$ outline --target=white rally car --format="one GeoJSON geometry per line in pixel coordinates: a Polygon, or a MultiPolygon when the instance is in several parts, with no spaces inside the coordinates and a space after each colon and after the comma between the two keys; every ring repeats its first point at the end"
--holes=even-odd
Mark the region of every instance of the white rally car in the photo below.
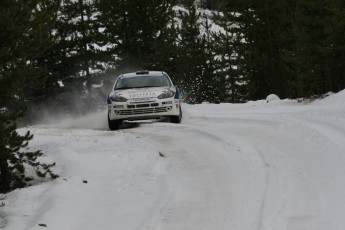
{"type": "Polygon", "coordinates": [[[180,123],[182,118],[182,114],[180,100],[180,94],[176,86],[175,87],[167,73],[160,71],[138,71],[138,72],[122,74],[116,79],[112,90],[109,95],[107,100],[108,108],[108,124],[110,130],[118,130],[122,121],[127,120],[133,121],[134,120],[159,119],[164,117],[168,117],[172,123],[180,123]]]}

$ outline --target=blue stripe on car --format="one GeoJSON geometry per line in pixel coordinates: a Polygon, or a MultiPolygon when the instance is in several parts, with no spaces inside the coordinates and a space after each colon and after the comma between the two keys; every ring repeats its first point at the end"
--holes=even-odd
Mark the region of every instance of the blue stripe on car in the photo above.
{"type": "Polygon", "coordinates": [[[176,91],[174,99],[179,99],[179,90],[177,88],[176,91]]]}

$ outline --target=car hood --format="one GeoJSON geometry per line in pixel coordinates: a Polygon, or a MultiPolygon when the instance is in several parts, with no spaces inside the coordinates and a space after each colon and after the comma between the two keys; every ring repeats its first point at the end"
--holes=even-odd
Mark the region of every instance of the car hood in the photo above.
{"type": "Polygon", "coordinates": [[[163,93],[168,90],[173,90],[174,92],[176,91],[175,87],[150,87],[146,88],[138,88],[119,90],[114,90],[114,93],[120,96],[124,97],[128,99],[145,98],[156,98],[163,93]]]}

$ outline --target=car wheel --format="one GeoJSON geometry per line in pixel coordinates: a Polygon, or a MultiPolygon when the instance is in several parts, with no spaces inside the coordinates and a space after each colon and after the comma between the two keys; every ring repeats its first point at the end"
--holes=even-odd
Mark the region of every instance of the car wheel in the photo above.
{"type": "Polygon", "coordinates": [[[108,116],[108,125],[110,130],[113,131],[118,130],[121,124],[121,120],[110,120],[109,115],[108,116]]]}
{"type": "Polygon", "coordinates": [[[170,118],[170,122],[173,123],[181,123],[182,117],[182,110],[180,105],[179,110],[179,116],[171,116],[170,118]]]}

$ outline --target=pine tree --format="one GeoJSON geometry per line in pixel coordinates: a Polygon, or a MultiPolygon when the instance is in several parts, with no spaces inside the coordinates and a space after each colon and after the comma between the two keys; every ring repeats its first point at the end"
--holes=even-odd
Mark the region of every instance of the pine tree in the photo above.
{"type": "MultiPolygon", "coordinates": [[[[309,97],[322,94],[331,91],[337,91],[344,88],[344,66],[340,63],[344,63],[344,41],[345,25],[342,19],[344,12],[344,2],[336,0],[329,1],[293,0],[272,0],[261,2],[246,0],[236,0],[228,1],[224,0],[222,9],[223,17],[217,17],[225,23],[232,23],[236,26],[231,30],[236,30],[236,37],[240,36],[240,42],[232,44],[236,55],[234,61],[238,61],[236,71],[232,75],[245,79],[248,84],[248,99],[260,99],[271,93],[275,93],[284,98],[309,97]]],[[[219,35],[215,37],[219,45],[226,40],[219,35]]]]}
{"type": "Polygon", "coordinates": [[[153,69],[166,71],[170,76],[174,82],[178,82],[178,77],[175,75],[178,71],[178,64],[177,66],[178,60],[177,56],[178,54],[178,45],[177,41],[178,35],[178,29],[176,25],[176,20],[172,14],[170,20],[167,26],[161,30],[160,34],[157,38],[153,43],[154,54],[153,54],[151,59],[150,64],[144,67],[146,69],[153,69]]]}
{"type": "Polygon", "coordinates": [[[98,73],[104,73],[104,68],[100,62],[105,60],[103,51],[99,49],[100,39],[99,28],[101,27],[95,17],[96,13],[96,9],[93,1],[80,0],[76,1],[72,0],[64,0],[59,12],[59,16],[54,28],[51,33],[55,43],[47,51],[45,55],[41,57],[43,65],[47,66],[50,75],[48,80],[47,91],[58,88],[58,81],[62,81],[67,88],[79,88],[80,91],[86,90],[90,90],[93,82],[93,78],[97,77],[98,73]],[[86,87],[82,84],[86,82],[86,87]]]}
{"type": "Polygon", "coordinates": [[[203,100],[201,101],[206,101],[212,103],[219,103],[225,101],[225,97],[226,91],[224,91],[223,85],[221,81],[222,77],[221,78],[219,71],[218,73],[219,68],[219,64],[216,60],[216,56],[218,56],[215,51],[216,51],[216,46],[217,44],[212,35],[211,26],[210,22],[207,15],[203,15],[203,20],[201,26],[203,33],[201,37],[202,43],[202,47],[203,54],[201,59],[200,59],[202,67],[202,82],[201,86],[199,90],[199,97],[203,100]]]}
{"type": "Polygon", "coordinates": [[[258,2],[246,0],[235,0],[230,2],[226,2],[226,10],[237,15],[235,21],[239,29],[238,34],[241,34],[242,38],[241,42],[235,48],[237,53],[243,60],[243,65],[241,65],[241,73],[248,81],[248,99],[258,99],[265,98],[268,94],[273,93],[277,94],[281,97],[286,97],[287,95],[285,88],[289,81],[291,74],[288,69],[284,54],[289,49],[291,42],[290,30],[291,26],[289,6],[287,0],[271,0],[263,2],[258,2]]]}
{"type": "Polygon", "coordinates": [[[329,5],[327,5],[327,11],[329,12],[327,20],[325,21],[326,25],[324,27],[327,40],[327,45],[326,49],[327,59],[323,61],[327,62],[327,69],[326,69],[328,77],[329,87],[327,90],[335,92],[345,89],[345,38],[345,22],[343,18],[345,14],[345,1],[331,0],[333,1],[329,1],[329,5]]]}
{"type": "Polygon", "coordinates": [[[201,8],[205,9],[214,10],[219,10],[221,3],[221,1],[219,0],[199,0],[199,4],[201,8]]]}
{"type": "Polygon", "coordinates": [[[0,52],[0,193],[8,191],[15,188],[25,186],[32,178],[25,176],[25,165],[35,167],[38,176],[45,176],[48,174],[55,178],[55,176],[50,169],[54,164],[49,165],[38,162],[37,159],[42,153],[38,151],[31,152],[26,149],[28,142],[32,137],[29,131],[24,135],[20,135],[16,129],[16,123],[18,119],[23,116],[28,92],[32,86],[40,84],[45,81],[44,74],[38,67],[37,57],[44,52],[51,43],[48,33],[56,19],[56,13],[59,2],[53,3],[50,1],[41,0],[31,1],[29,3],[7,0],[0,1],[0,41],[1,45],[0,52]]]}
{"type": "Polygon", "coordinates": [[[328,64],[330,56],[330,48],[333,42],[328,39],[330,37],[325,32],[325,28],[334,28],[333,25],[329,24],[329,18],[332,17],[332,12],[328,10],[330,2],[316,1],[306,1],[293,1],[289,4],[292,14],[292,28],[290,33],[293,38],[291,44],[292,44],[285,57],[288,61],[288,65],[293,77],[289,81],[290,90],[293,97],[309,97],[328,92],[331,88],[332,80],[331,69],[333,69],[333,64],[328,64]]]}
{"type": "Polygon", "coordinates": [[[147,67],[151,67],[156,55],[157,42],[163,34],[165,35],[166,28],[170,21],[172,12],[171,9],[173,0],[144,0],[140,1],[112,0],[97,0],[97,7],[101,13],[98,17],[105,29],[103,33],[105,37],[113,47],[110,51],[111,53],[117,61],[117,66],[129,69],[138,69],[147,67]]]}
{"type": "Polygon", "coordinates": [[[246,90],[247,80],[245,77],[245,72],[240,72],[244,70],[243,65],[244,60],[243,53],[241,53],[242,41],[242,36],[240,28],[237,21],[238,13],[225,10],[221,12],[214,14],[212,20],[223,29],[212,34],[214,39],[216,58],[218,64],[217,75],[218,87],[221,92],[220,97],[220,101],[225,102],[241,102],[246,100],[246,90]]]}
{"type": "Polygon", "coordinates": [[[199,103],[206,101],[214,102],[216,99],[214,95],[214,88],[212,85],[212,79],[214,70],[213,61],[213,56],[210,47],[210,38],[207,33],[209,33],[206,28],[206,33],[202,34],[201,27],[202,27],[201,18],[201,13],[197,11],[194,1],[186,1],[185,4],[186,10],[180,12],[181,26],[178,31],[179,35],[178,44],[178,52],[176,57],[178,61],[176,74],[178,77],[178,81],[182,87],[181,90],[184,96],[184,100],[189,103],[199,103]]]}
{"type": "Polygon", "coordinates": [[[40,58],[39,61],[40,65],[45,68],[48,73],[48,78],[45,87],[38,90],[35,95],[36,99],[30,108],[30,114],[38,108],[44,106],[49,112],[54,113],[63,111],[64,114],[69,113],[81,113],[91,110],[96,110],[102,106],[104,102],[99,98],[105,96],[101,89],[92,87],[94,84],[101,85],[104,79],[106,65],[110,58],[104,48],[104,40],[101,33],[102,29],[100,23],[97,19],[98,12],[96,11],[95,2],[87,0],[64,0],[59,10],[57,20],[54,26],[51,30],[50,35],[54,42],[40,58]],[[78,103],[74,103],[75,92],[78,92],[80,97],[78,103]],[[45,101],[49,99],[50,101],[49,106],[45,101]]]}

